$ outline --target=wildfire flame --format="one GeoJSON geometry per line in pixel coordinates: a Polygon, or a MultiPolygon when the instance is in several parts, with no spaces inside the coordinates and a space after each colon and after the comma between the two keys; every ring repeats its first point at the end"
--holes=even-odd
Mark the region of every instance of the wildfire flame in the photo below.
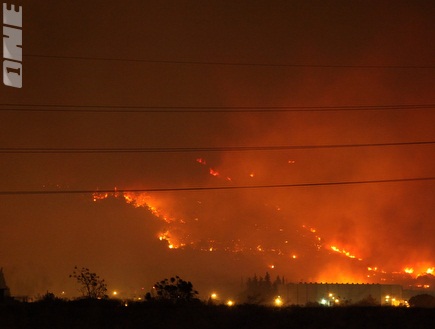
{"type": "Polygon", "coordinates": [[[339,248],[335,246],[330,246],[331,250],[332,250],[345,256],[352,259],[357,259],[361,261],[363,260],[360,258],[356,258],[358,257],[354,255],[348,251],[339,248]]]}
{"type": "MultiPolygon", "coordinates": [[[[112,197],[122,199],[128,204],[136,208],[142,207],[146,209],[153,215],[164,222],[166,227],[163,232],[159,233],[156,237],[167,244],[167,249],[176,249],[186,247],[192,248],[206,252],[215,252],[220,251],[236,253],[244,252],[258,255],[262,257],[282,257],[290,261],[302,261],[308,257],[304,252],[291,244],[291,238],[286,235],[287,227],[276,227],[277,233],[283,236],[280,244],[271,245],[264,241],[249,242],[242,239],[231,239],[225,240],[219,239],[194,237],[194,234],[185,234],[182,228],[187,226],[185,221],[172,215],[164,201],[156,196],[148,193],[119,192],[116,188],[113,193],[106,193],[94,192],[93,197],[94,202],[101,201],[112,197]]],[[[310,225],[303,225],[296,232],[318,250],[332,251],[348,258],[363,261],[357,254],[339,246],[341,244],[337,241],[333,244],[326,244],[327,239],[320,236],[318,229],[310,225]]],[[[397,273],[402,273],[417,278],[422,275],[435,275],[435,267],[429,263],[419,263],[417,264],[409,264],[397,273]]],[[[374,266],[365,268],[370,272],[363,274],[364,278],[374,281],[386,281],[387,272],[374,266]]],[[[354,280],[354,282],[361,282],[361,278],[351,273],[341,274],[332,269],[321,278],[329,280],[334,277],[343,280],[354,280]]],[[[188,223],[202,223],[195,214],[190,220],[186,219],[188,223]]],[[[273,210],[281,213],[283,207],[271,204],[273,210]]],[[[216,177],[221,174],[210,167],[210,174],[216,177]]],[[[204,159],[196,159],[203,166],[207,163],[204,159]]],[[[269,267],[273,269],[277,265],[269,263],[269,267]]],[[[201,208],[202,202],[198,200],[197,205],[201,208]]]]}
{"type": "Polygon", "coordinates": [[[212,168],[210,168],[209,171],[210,175],[211,175],[215,177],[219,176],[220,175],[218,171],[217,171],[212,168]]]}
{"type": "Polygon", "coordinates": [[[165,232],[159,234],[158,237],[160,241],[166,241],[169,249],[177,249],[185,246],[185,244],[176,242],[176,240],[172,238],[169,231],[165,231],[165,232]]]}
{"type": "Polygon", "coordinates": [[[413,277],[417,278],[423,275],[434,275],[435,273],[435,267],[431,266],[426,263],[420,263],[412,267],[410,266],[404,268],[403,272],[410,275],[413,275],[413,277]]]}
{"type": "MultiPolygon", "coordinates": [[[[145,208],[156,217],[162,220],[168,224],[175,223],[173,222],[183,223],[183,221],[170,216],[166,213],[163,210],[159,205],[158,201],[150,195],[146,193],[116,192],[116,188],[114,193],[98,193],[100,192],[93,193],[93,201],[95,202],[106,199],[110,197],[119,198],[123,198],[127,204],[129,204],[136,208],[142,207],[145,208]]],[[[168,249],[176,249],[185,246],[185,243],[179,242],[173,236],[169,234],[169,229],[167,231],[158,235],[159,241],[168,241],[168,249]]]]}
{"type": "MultiPolygon", "coordinates": [[[[211,176],[216,177],[221,177],[221,176],[220,172],[216,169],[211,167],[209,167],[208,171],[211,176]]],[[[197,158],[196,161],[198,163],[204,166],[208,165],[207,164],[207,162],[205,159],[201,158],[197,158]]],[[[228,181],[232,181],[232,178],[228,176],[227,176],[224,178],[228,181]]]]}
{"type": "Polygon", "coordinates": [[[93,201],[95,202],[99,200],[103,200],[108,198],[109,196],[109,194],[107,193],[93,193],[93,201]]]}

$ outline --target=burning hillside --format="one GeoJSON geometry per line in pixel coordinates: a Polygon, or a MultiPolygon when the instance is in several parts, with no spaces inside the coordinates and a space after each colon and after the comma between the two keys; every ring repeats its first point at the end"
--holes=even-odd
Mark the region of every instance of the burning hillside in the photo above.
{"type": "MultiPolygon", "coordinates": [[[[382,243],[378,246],[385,249],[379,255],[371,254],[360,238],[364,232],[342,228],[333,231],[337,224],[333,223],[325,229],[317,228],[316,223],[323,222],[317,218],[300,217],[294,214],[293,201],[282,202],[283,191],[258,191],[254,190],[230,191],[225,190],[209,192],[169,192],[146,193],[132,192],[94,193],[94,201],[102,201],[108,198],[122,199],[133,207],[146,209],[158,220],[164,224],[164,231],[155,232],[155,237],[167,245],[169,249],[189,249],[209,253],[212,258],[213,252],[250,254],[266,267],[277,269],[292,281],[355,282],[408,282],[423,274],[432,275],[434,268],[430,258],[425,259],[424,254],[410,262],[409,255],[403,255],[403,262],[388,256],[395,253],[394,246],[382,243]]],[[[204,158],[196,158],[203,175],[209,175],[212,180],[217,180],[222,186],[244,182],[255,177],[252,168],[246,168],[243,176],[219,170],[215,167],[209,166],[204,158]]],[[[372,239],[366,243],[374,243],[376,239],[372,239]]],[[[325,214],[330,221],[331,215],[325,214]]]]}

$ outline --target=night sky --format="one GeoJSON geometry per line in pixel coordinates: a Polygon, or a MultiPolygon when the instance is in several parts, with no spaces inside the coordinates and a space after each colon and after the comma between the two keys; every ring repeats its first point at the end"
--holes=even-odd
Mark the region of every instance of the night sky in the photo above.
{"type": "Polygon", "coordinates": [[[70,275],[75,265],[88,267],[107,280],[110,292],[117,289],[125,297],[146,293],[155,281],[177,274],[192,281],[203,297],[218,288],[230,297],[246,277],[271,272],[273,277],[283,275],[290,281],[362,282],[385,279],[381,274],[369,279],[366,267],[376,267],[390,273],[413,267],[415,275],[435,266],[435,9],[434,1],[86,1],[12,1],[23,6],[23,88],[0,87],[0,262],[12,294],[32,296],[50,291],[70,297],[78,294],[70,275]],[[164,192],[101,194],[90,193],[115,188],[123,190],[168,189],[164,192]],[[362,183],[366,181],[402,180],[413,178],[431,178],[423,181],[362,183]],[[350,147],[306,148],[322,145],[354,145],[350,147]],[[270,187],[270,185],[314,184],[309,186],[270,187]],[[322,185],[322,183],[357,182],[349,185],[322,185]],[[333,246],[356,257],[351,258],[330,248],[333,246]],[[192,187],[207,188],[199,191],[176,191],[192,187]],[[380,145],[376,144],[430,142],[424,144],[380,145]],[[252,185],[269,187],[254,189],[237,189],[252,185]],[[108,154],[94,151],[104,149],[114,151],[108,154]],[[62,193],[66,191],[83,191],[88,193],[62,193]],[[223,190],[207,189],[215,187],[232,188],[223,190]],[[286,146],[304,146],[295,150],[286,146]]]}

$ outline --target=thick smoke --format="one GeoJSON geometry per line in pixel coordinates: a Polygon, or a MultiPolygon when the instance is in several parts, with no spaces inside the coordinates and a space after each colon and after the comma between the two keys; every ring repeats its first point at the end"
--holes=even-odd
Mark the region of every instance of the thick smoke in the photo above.
{"type": "MultiPolygon", "coordinates": [[[[399,104],[433,104],[434,87],[433,70],[434,46],[434,7],[426,1],[396,1],[395,6],[349,2],[325,5],[324,1],[277,1],[275,5],[262,1],[167,4],[131,1],[120,12],[119,2],[105,0],[104,5],[83,1],[50,3],[22,1],[25,9],[24,54],[95,58],[91,60],[63,59],[26,56],[24,88],[19,92],[0,89],[3,104],[61,104],[82,106],[67,112],[24,112],[4,111],[0,113],[2,148],[99,148],[266,146],[381,143],[435,140],[434,109],[279,112],[164,112],[175,107],[216,107],[347,106],[375,106],[399,104]],[[73,110],[87,110],[86,105],[165,107],[159,113],[80,113],[73,110]],[[101,61],[97,58],[145,59],[151,62],[121,61],[101,61]],[[290,66],[225,65],[221,63],[285,64],[290,66]]],[[[158,280],[176,274],[193,281],[204,297],[213,289],[227,289],[229,295],[240,289],[244,278],[257,274],[283,275],[290,281],[394,282],[393,272],[402,272],[406,266],[414,268],[413,276],[435,265],[434,183],[430,181],[329,186],[151,193],[151,203],[161,212],[158,218],[146,208],[126,204],[121,195],[94,202],[91,195],[1,196],[1,218],[0,261],[13,294],[33,295],[50,291],[72,297],[78,291],[68,276],[75,265],[89,267],[107,280],[110,289],[120,289],[120,296],[142,295],[158,280]],[[168,249],[170,238],[177,242],[182,248],[168,249]],[[158,239],[168,231],[167,239],[158,239]]],[[[233,152],[73,154],[1,154],[2,190],[93,190],[113,188],[198,187],[315,183],[434,177],[435,157],[434,145],[402,146],[233,152]]]]}

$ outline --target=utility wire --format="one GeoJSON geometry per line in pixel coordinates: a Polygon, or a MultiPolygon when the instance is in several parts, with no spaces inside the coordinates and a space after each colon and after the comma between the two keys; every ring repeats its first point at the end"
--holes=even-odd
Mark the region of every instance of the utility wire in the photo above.
{"type": "Polygon", "coordinates": [[[435,69],[435,65],[342,65],[320,64],[296,64],[274,63],[238,62],[203,61],[163,60],[137,59],[120,58],[100,57],[76,56],[44,55],[44,54],[26,54],[22,57],[33,58],[41,58],[65,60],[101,61],[112,62],[128,62],[137,63],[160,64],[173,64],[211,66],[238,66],[245,67],[243,66],[260,67],[274,67],[281,68],[285,67],[290,68],[326,68],[349,69],[435,69]]]}
{"type": "Polygon", "coordinates": [[[129,189],[116,189],[94,190],[54,190],[48,191],[40,190],[0,191],[0,196],[15,195],[44,195],[67,194],[77,194],[126,193],[162,192],[194,191],[225,190],[255,189],[288,188],[304,187],[335,186],[370,184],[391,183],[418,182],[419,181],[434,181],[435,177],[420,177],[418,178],[388,179],[382,180],[352,181],[330,182],[310,183],[288,184],[264,185],[231,186],[203,187],[164,188],[129,189]]]}
{"type": "Polygon", "coordinates": [[[368,147],[382,147],[399,146],[422,145],[431,145],[435,144],[435,141],[418,141],[416,142],[405,142],[383,143],[349,144],[308,145],[269,146],[241,146],[219,147],[167,147],[145,148],[0,148],[0,154],[74,154],[78,153],[82,154],[115,153],[181,153],[204,152],[236,152],[259,151],[275,151],[288,150],[311,149],[349,148],[368,147]]]}
{"type": "Polygon", "coordinates": [[[413,110],[435,110],[435,104],[409,104],[387,105],[359,105],[337,106],[129,106],[107,105],[73,105],[51,104],[18,104],[2,103],[0,106],[0,112],[61,112],[84,113],[185,113],[252,113],[256,112],[263,113],[286,112],[324,112],[369,111],[413,110]]]}

